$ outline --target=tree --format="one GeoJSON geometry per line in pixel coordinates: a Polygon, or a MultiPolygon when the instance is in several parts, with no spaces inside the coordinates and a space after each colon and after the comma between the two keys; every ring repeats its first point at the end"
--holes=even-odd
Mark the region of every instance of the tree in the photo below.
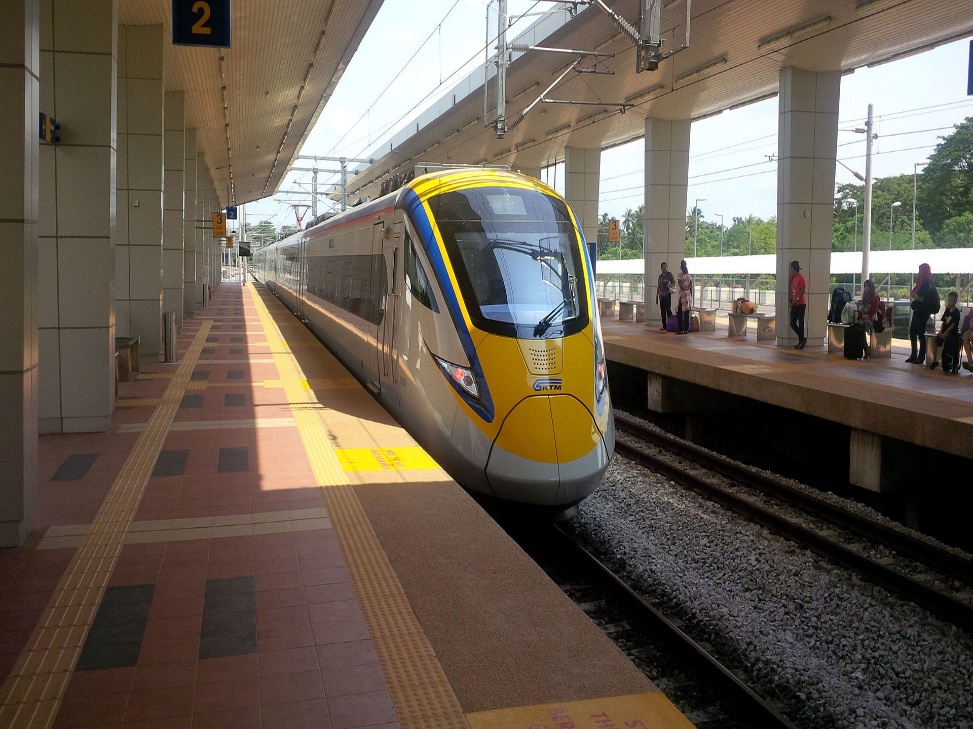
{"type": "Polygon", "coordinates": [[[921,201],[922,218],[928,229],[935,234],[943,231],[947,221],[973,211],[973,117],[967,117],[963,122],[955,126],[955,131],[941,142],[936,148],[922,174],[921,201]]]}
{"type": "Polygon", "coordinates": [[[951,218],[945,222],[939,237],[939,246],[945,248],[966,248],[973,247],[973,212],[966,211],[961,215],[951,218]]]}
{"type": "Polygon", "coordinates": [[[263,220],[256,224],[247,226],[247,239],[251,241],[257,246],[267,245],[277,239],[277,231],[270,220],[263,220]]]}

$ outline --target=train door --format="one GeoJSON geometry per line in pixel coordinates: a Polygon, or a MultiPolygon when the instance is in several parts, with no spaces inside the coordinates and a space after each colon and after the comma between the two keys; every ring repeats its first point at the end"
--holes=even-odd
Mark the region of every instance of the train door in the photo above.
{"type": "Polygon", "coordinates": [[[382,324],[381,374],[385,396],[393,401],[398,400],[398,355],[396,343],[396,328],[399,315],[398,309],[399,305],[401,266],[400,260],[401,238],[401,225],[386,228],[383,238],[383,255],[388,267],[387,291],[388,291],[385,313],[382,324]]]}
{"type": "Polygon", "coordinates": [[[377,394],[382,394],[384,377],[382,377],[383,365],[382,342],[383,321],[387,314],[387,306],[382,256],[383,252],[383,239],[385,228],[384,221],[373,224],[371,237],[370,290],[369,298],[373,306],[380,307],[380,318],[371,317],[369,325],[369,333],[375,358],[373,362],[374,370],[374,388],[377,394]]]}
{"type": "Polygon", "coordinates": [[[301,321],[306,323],[307,319],[305,311],[305,300],[307,284],[307,273],[308,269],[307,260],[307,241],[306,237],[302,235],[299,241],[298,248],[298,265],[297,300],[295,303],[296,315],[301,321]]]}

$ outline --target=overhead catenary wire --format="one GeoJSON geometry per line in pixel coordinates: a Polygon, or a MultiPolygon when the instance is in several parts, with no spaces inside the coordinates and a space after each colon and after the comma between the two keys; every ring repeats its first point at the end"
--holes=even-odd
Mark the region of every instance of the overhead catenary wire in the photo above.
{"type": "MultiPolygon", "coordinates": [[[[455,69],[434,89],[421,98],[408,110],[399,115],[399,117],[379,127],[374,138],[379,140],[393,127],[399,124],[442,88],[443,84],[448,82],[477,59],[482,51],[497,41],[499,35],[495,35],[487,42],[481,46],[466,60],[455,69]]],[[[396,75],[375,98],[380,98],[404,72],[406,68],[425,47],[433,36],[461,1],[457,0],[413,54],[396,75]]],[[[345,134],[334,143],[328,153],[330,156],[348,136],[350,132],[358,126],[364,117],[372,109],[370,103],[366,112],[353,123],[345,134]]],[[[369,140],[351,156],[356,157],[364,155],[371,144],[371,133],[365,137],[354,140],[353,145],[364,139],[369,140]]],[[[334,184],[336,177],[333,173],[322,181],[323,186],[334,184]]],[[[541,4],[539,0],[528,7],[528,13],[541,4]]]]}

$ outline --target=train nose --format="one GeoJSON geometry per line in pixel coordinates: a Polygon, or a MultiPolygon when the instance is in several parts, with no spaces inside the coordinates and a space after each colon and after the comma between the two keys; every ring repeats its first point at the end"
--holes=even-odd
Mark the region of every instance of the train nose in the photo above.
{"type": "Polygon", "coordinates": [[[570,504],[587,496],[598,484],[608,464],[613,446],[611,432],[603,436],[587,408],[574,397],[566,395],[541,395],[527,398],[514,408],[504,422],[493,444],[486,468],[486,475],[496,497],[537,505],[570,504]]]}

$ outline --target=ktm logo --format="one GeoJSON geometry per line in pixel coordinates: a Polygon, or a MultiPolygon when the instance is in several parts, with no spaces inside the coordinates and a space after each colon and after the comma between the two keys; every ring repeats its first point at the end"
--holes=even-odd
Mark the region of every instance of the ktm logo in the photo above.
{"type": "Polygon", "coordinates": [[[534,381],[533,386],[533,390],[537,392],[562,391],[562,379],[558,378],[541,378],[534,381]]]}

